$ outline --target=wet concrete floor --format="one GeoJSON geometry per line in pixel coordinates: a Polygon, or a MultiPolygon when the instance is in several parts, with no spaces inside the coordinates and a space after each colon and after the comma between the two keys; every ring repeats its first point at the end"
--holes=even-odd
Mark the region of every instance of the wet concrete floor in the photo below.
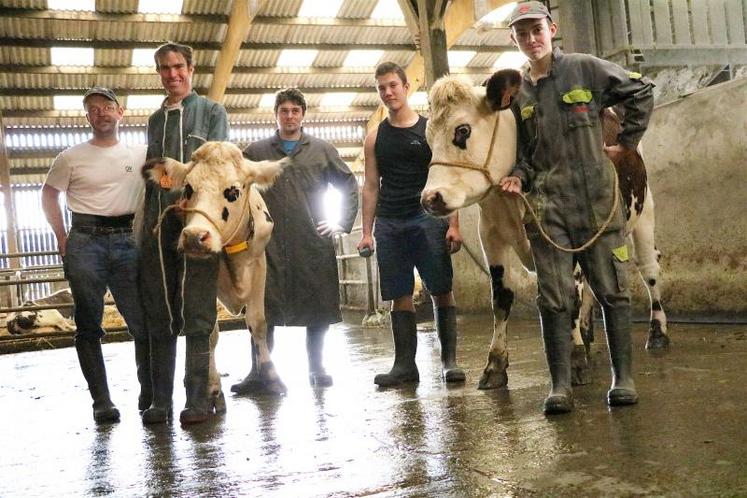
{"type": "MultiPolygon", "coordinates": [[[[96,426],[92,420],[89,397],[72,348],[0,356],[0,496],[202,496],[318,497],[659,496],[747,496],[747,390],[744,379],[747,363],[747,326],[670,325],[673,345],[669,353],[656,357],[643,351],[645,324],[635,324],[636,378],[641,400],[638,406],[610,409],[604,404],[610,376],[603,338],[595,346],[595,382],[576,390],[576,411],[547,419],[540,411],[547,388],[547,375],[536,321],[514,322],[509,332],[511,361],[508,390],[478,391],[476,385],[486,356],[492,318],[487,315],[460,316],[459,362],[467,369],[468,381],[463,387],[446,387],[439,378],[438,339],[430,324],[421,324],[417,359],[422,378],[419,386],[379,391],[371,381],[376,373],[388,370],[393,350],[387,330],[338,325],[328,336],[328,368],[336,383],[328,389],[311,389],[306,378],[305,343],[301,329],[278,329],[274,361],[289,390],[285,397],[228,397],[228,414],[187,430],[176,424],[150,428],[141,425],[136,406],[137,386],[131,342],[104,345],[112,395],[123,416],[119,424],[96,426]]],[[[249,339],[246,331],[222,332],[217,354],[225,391],[246,374],[249,339]]],[[[184,392],[178,379],[174,403],[183,407],[184,392]]],[[[183,338],[179,341],[179,364],[183,363],[183,338]]]]}

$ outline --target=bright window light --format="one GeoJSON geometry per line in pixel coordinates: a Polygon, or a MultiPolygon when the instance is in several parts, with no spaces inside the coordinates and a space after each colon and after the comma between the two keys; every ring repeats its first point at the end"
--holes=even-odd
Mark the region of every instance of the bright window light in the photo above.
{"type": "Polygon", "coordinates": [[[126,106],[129,109],[158,109],[164,101],[165,97],[164,95],[132,95],[127,97],[126,106]]]}
{"type": "Polygon", "coordinates": [[[403,20],[404,16],[397,0],[379,0],[371,15],[371,19],[398,19],[403,20]]]}
{"type": "Polygon", "coordinates": [[[491,23],[500,23],[506,21],[508,17],[517,5],[517,2],[512,2],[490,12],[484,16],[479,20],[480,22],[491,23]]]}
{"type": "Polygon", "coordinates": [[[318,53],[318,50],[312,49],[286,49],[281,51],[280,55],[276,64],[279,67],[310,67],[313,63],[318,53]]]}
{"type": "Polygon", "coordinates": [[[330,185],[325,193],[323,201],[325,220],[332,223],[338,223],[340,218],[341,204],[342,199],[339,191],[330,185]]]}
{"type": "Polygon", "coordinates": [[[95,11],[95,0],[48,0],[48,10],[63,10],[86,11],[95,11]]]}
{"type": "Polygon", "coordinates": [[[82,91],[80,96],[58,96],[60,95],[53,96],[54,110],[77,110],[84,111],[83,102],[83,94],[86,93],[82,91]]]}
{"type": "Polygon", "coordinates": [[[350,50],[342,65],[344,67],[371,67],[376,65],[381,58],[384,52],[383,50],[350,50]]]}
{"type": "Polygon", "coordinates": [[[132,55],[132,59],[131,66],[147,67],[151,67],[155,68],[154,54],[156,49],[154,48],[137,48],[133,50],[132,55]]]}
{"type": "Polygon", "coordinates": [[[336,17],[344,0],[304,0],[297,15],[299,17],[331,18],[336,17]]]}
{"type": "Polygon", "coordinates": [[[518,69],[526,63],[527,59],[525,55],[518,51],[509,51],[501,53],[501,54],[493,65],[493,69],[498,69],[509,68],[518,69]]]}
{"type": "Polygon", "coordinates": [[[453,68],[458,67],[466,67],[476,54],[476,51],[449,51],[447,54],[449,67],[453,68]]]}
{"type": "Polygon", "coordinates": [[[345,107],[350,106],[357,94],[354,92],[337,92],[333,93],[328,93],[324,94],[322,98],[320,103],[320,107],[345,107]]]}
{"type": "Polygon", "coordinates": [[[63,66],[94,66],[94,49],[85,47],[76,48],[74,47],[50,47],[52,65],[63,66]]]}
{"type": "Polygon", "coordinates": [[[275,94],[263,94],[260,100],[259,107],[262,108],[267,108],[272,109],[274,108],[275,100],[276,97],[275,94]]]}
{"type": "Polygon", "coordinates": [[[428,103],[428,97],[426,91],[418,91],[409,96],[408,100],[409,104],[413,107],[427,107],[428,103]]]}
{"type": "Polygon", "coordinates": [[[183,0],[160,0],[156,1],[150,0],[140,0],[138,6],[138,12],[143,13],[174,14],[181,14],[182,8],[183,0]]]}

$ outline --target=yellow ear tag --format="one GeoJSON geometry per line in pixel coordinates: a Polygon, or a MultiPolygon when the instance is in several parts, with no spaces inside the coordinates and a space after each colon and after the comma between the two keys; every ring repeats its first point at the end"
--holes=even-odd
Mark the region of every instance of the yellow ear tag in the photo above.
{"type": "Polygon", "coordinates": [[[628,261],[629,257],[628,249],[627,245],[624,245],[619,247],[612,250],[612,251],[614,255],[618,260],[618,261],[623,262],[628,261]]]}
{"type": "Polygon", "coordinates": [[[160,178],[159,183],[162,188],[169,189],[173,186],[172,182],[171,177],[167,175],[162,175],[160,178]]]}

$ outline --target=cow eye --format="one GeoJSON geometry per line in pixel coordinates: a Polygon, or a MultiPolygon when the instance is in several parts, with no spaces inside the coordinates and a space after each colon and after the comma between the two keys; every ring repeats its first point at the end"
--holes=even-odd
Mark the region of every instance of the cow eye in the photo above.
{"type": "Polygon", "coordinates": [[[230,202],[234,202],[239,198],[240,194],[240,190],[235,186],[231,186],[231,187],[225,189],[223,193],[225,198],[230,202]]]}
{"type": "Polygon", "coordinates": [[[194,191],[190,184],[186,184],[184,188],[183,194],[183,198],[190,200],[192,196],[194,193],[194,191]]]}
{"type": "Polygon", "coordinates": [[[454,137],[452,143],[456,146],[464,150],[466,147],[467,141],[471,134],[471,128],[469,124],[461,124],[455,128],[454,137]]]}

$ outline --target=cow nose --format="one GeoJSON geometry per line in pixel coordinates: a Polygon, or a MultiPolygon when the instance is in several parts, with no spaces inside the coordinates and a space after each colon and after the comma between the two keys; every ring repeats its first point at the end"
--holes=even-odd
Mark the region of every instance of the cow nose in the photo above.
{"type": "Polygon", "coordinates": [[[210,231],[198,229],[184,229],[182,236],[182,247],[185,252],[190,253],[204,253],[208,249],[211,239],[210,231]]]}
{"type": "Polygon", "coordinates": [[[446,206],[442,196],[440,192],[436,191],[430,191],[424,193],[422,203],[425,209],[431,214],[439,215],[443,215],[446,211],[446,206]]]}

